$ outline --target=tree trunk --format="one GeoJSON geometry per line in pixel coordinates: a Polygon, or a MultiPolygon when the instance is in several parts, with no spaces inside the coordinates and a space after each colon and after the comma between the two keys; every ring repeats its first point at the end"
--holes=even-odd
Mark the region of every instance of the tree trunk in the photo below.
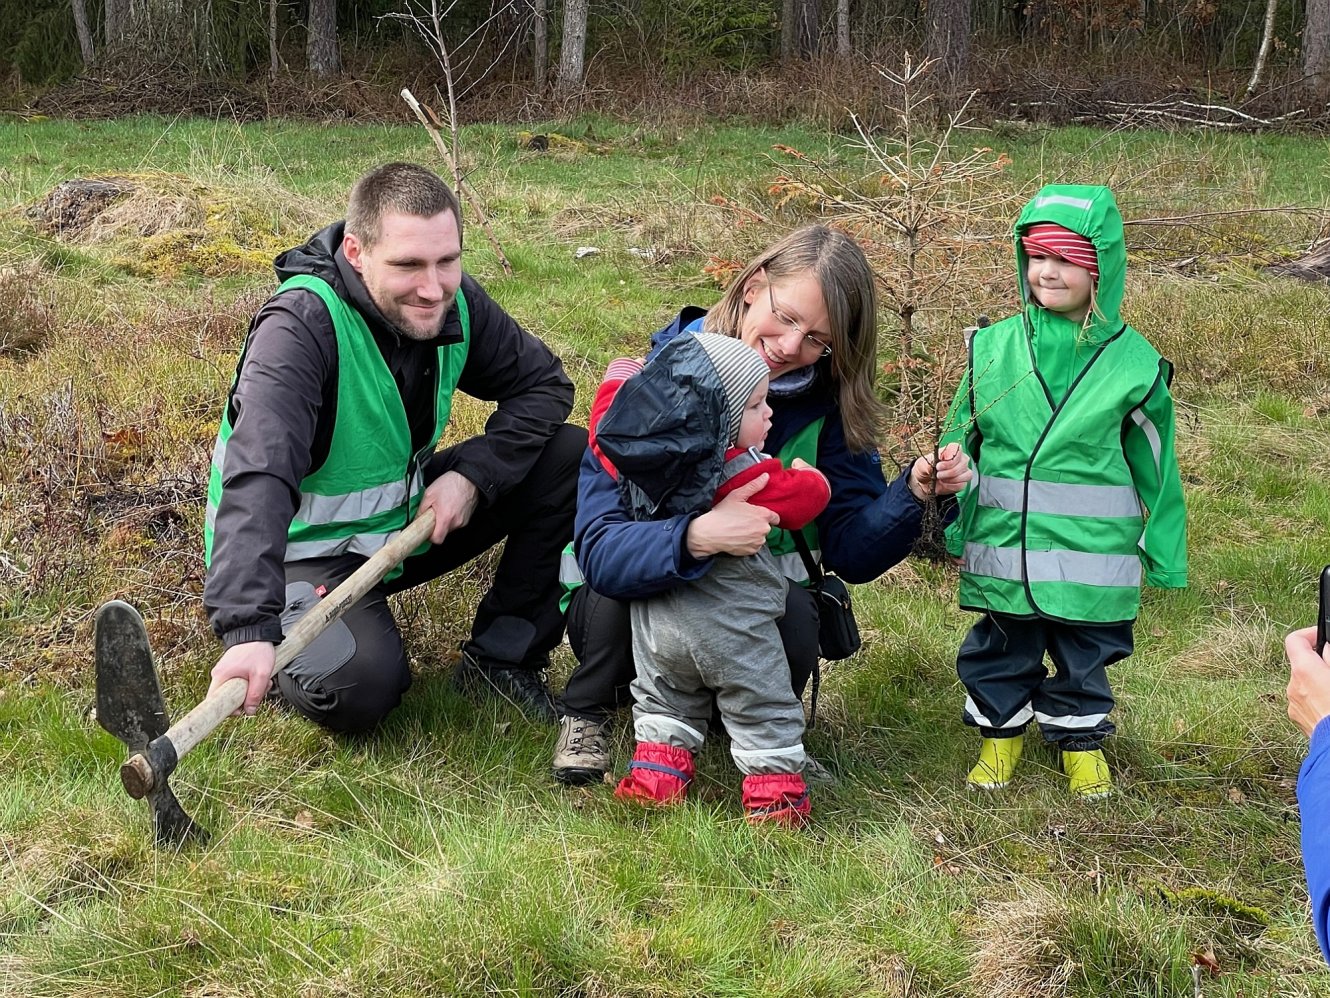
{"type": "Polygon", "coordinates": [[[800,58],[809,59],[817,54],[819,46],[820,22],[820,0],[796,0],[796,10],[794,34],[794,44],[795,54],[800,58]]]}
{"type": "Polygon", "coordinates": [[[793,60],[795,45],[796,15],[796,0],[782,0],[781,17],[781,42],[780,57],[782,63],[787,63],[793,60]]]}
{"type": "Polygon", "coordinates": [[[281,65],[278,43],[278,0],[268,0],[268,42],[270,62],[270,78],[275,80],[279,74],[281,65]]]}
{"type": "Polygon", "coordinates": [[[963,79],[967,71],[970,39],[971,0],[928,0],[925,47],[930,58],[936,60],[935,73],[939,78],[953,84],[963,79]]]}
{"type": "Polygon", "coordinates": [[[81,56],[85,68],[93,63],[95,56],[93,39],[88,20],[85,0],[72,0],[72,6],[77,36],[80,48],[81,56]]]}
{"type": "Polygon", "coordinates": [[[122,30],[124,10],[121,0],[104,0],[104,46],[108,48],[113,47],[115,43],[120,37],[122,30]]]}
{"type": "Polygon", "coordinates": [[[548,72],[548,17],[547,0],[531,0],[534,12],[533,37],[533,73],[534,89],[539,93],[545,90],[548,72]]]}
{"type": "Polygon", "coordinates": [[[847,57],[852,54],[850,33],[850,0],[837,0],[837,54],[842,57],[847,57]]]}
{"type": "Polygon", "coordinates": [[[1303,71],[1310,89],[1323,96],[1330,88],[1330,0],[1307,0],[1305,21],[1302,39],[1303,71]]]}
{"type": "Polygon", "coordinates": [[[1254,93],[1259,84],[1265,68],[1274,33],[1278,0],[1268,0],[1265,17],[1262,37],[1251,78],[1247,86],[1244,96],[1249,97],[1254,93]]]}
{"type": "Polygon", "coordinates": [[[336,27],[336,0],[310,0],[307,29],[307,65],[310,72],[318,78],[327,78],[337,74],[341,71],[340,52],[336,27]]]}
{"type": "Polygon", "coordinates": [[[585,46],[589,0],[566,0],[564,14],[559,73],[555,92],[563,96],[580,87],[583,81],[585,46]]]}

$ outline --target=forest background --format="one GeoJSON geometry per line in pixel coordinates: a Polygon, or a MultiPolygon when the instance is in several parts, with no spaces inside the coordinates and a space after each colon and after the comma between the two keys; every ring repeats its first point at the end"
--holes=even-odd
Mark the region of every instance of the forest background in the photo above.
{"type": "Polygon", "coordinates": [[[0,90],[9,105],[38,113],[107,115],[137,111],[216,113],[249,119],[274,113],[320,117],[393,117],[398,89],[407,84],[424,96],[439,79],[436,47],[418,28],[434,22],[463,95],[462,121],[531,120],[577,111],[610,110],[644,116],[664,105],[779,122],[798,115],[843,124],[845,111],[876,85],[866,64],[899,64],[903,51],[934,61],[934,82],[979,90],[977,104],[1002,117],[1060,121],[1218,119],[1231,128],[1271,120],[1315,123],[1324,120],[1330,76],[1330,0],[673,0],[8,0],[0,6],[0,90]],[[1166,102],[1179,100],[1203,105],[1183,109],[1166,102]]]}

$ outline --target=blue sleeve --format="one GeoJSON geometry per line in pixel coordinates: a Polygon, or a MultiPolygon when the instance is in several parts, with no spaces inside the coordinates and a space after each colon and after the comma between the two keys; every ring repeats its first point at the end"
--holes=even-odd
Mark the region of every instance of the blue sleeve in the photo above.
{"type": "Polygon", "coordinates": [[[1297,796],[1300,808],[1302,849],[1314,927],[1323,956],[1330,961],[1330,938],[1327,933],[1330,916],[1330,716],[1321,720],[1312,734],[1309,753],[1300,770],[1297,786],[1297,796]]]}
{"type": "Polygon", "coordinates": [[[817,468],[829,479],[832,497],[824,513],[816,519],[824,566],[853,584],[872,581],[908,556],[920,534],[924,508],[908,489],[908,468],[889,484],[884,480],[880,456],[875,452],[851,454],[845,442],[842,424],[834,415],[828,415],[818,446],[817,468]]]}
{"type": "Polygon", "coordinates": [[[691,516],[679,516],[657,521],[634,521],[622,507],[617,485],[588,448],[580,465],[574,543],[578,565],[587,583],[599,594],[621,600],[640,599],[705,575],[712,559],[696,560],[687,552],[685,540],[691,516]]]}

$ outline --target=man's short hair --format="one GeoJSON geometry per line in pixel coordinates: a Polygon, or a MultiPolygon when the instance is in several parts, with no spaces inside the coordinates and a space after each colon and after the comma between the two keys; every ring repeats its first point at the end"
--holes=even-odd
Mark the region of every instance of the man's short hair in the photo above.
{"type": "Polygon", "coordinates": [[[430,218],[445,210],[453,212],[461,242],[462,220],[459,201],[449,186],[432,170],[412,163],[392,162],[378,167],[361,176],[355,183],[350,193],[345,231],[354,236],[367,248],[376,243],[381,235],[383,215],[391,211],[422,218],[430,218]]]}

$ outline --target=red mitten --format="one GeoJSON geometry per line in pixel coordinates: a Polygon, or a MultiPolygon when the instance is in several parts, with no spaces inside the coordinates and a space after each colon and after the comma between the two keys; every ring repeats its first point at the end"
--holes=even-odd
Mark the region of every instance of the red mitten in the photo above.
{"type": "Polygon", "coordinates": [[[742,798],[749,823],[776,822],[791,828],[800,828],[808,823],[811,811],[809,792],[801,773],[749,775],[743,779],[742,798]]]}
{"type": "Polygon", "coordinates": [[[615,796],[624,799],[634,799],[645,802],[665,804],[684,800],[688,784],[694,776],[694,758],[688,750],[661,743],[638,742],[630,768],[629,774],[620,781],[615,791],[615,796]]]}
{"type": "MultiPolygon", "coordinates": [[[[785,469],[779,459],[767,457],[729,479],[716,491],[715,502],[764,473],[769,476],[767,484],[758,492],[748,499],[749,503],[770,509],[779,515],[779,527],[789,530],[801,529],[820,515],[830,501],[830,487],[824,475],[812,468],[796,469],[785,469]]],[[[727,459],[742,451],[733,449],[726,454],[727,459]]]]}

